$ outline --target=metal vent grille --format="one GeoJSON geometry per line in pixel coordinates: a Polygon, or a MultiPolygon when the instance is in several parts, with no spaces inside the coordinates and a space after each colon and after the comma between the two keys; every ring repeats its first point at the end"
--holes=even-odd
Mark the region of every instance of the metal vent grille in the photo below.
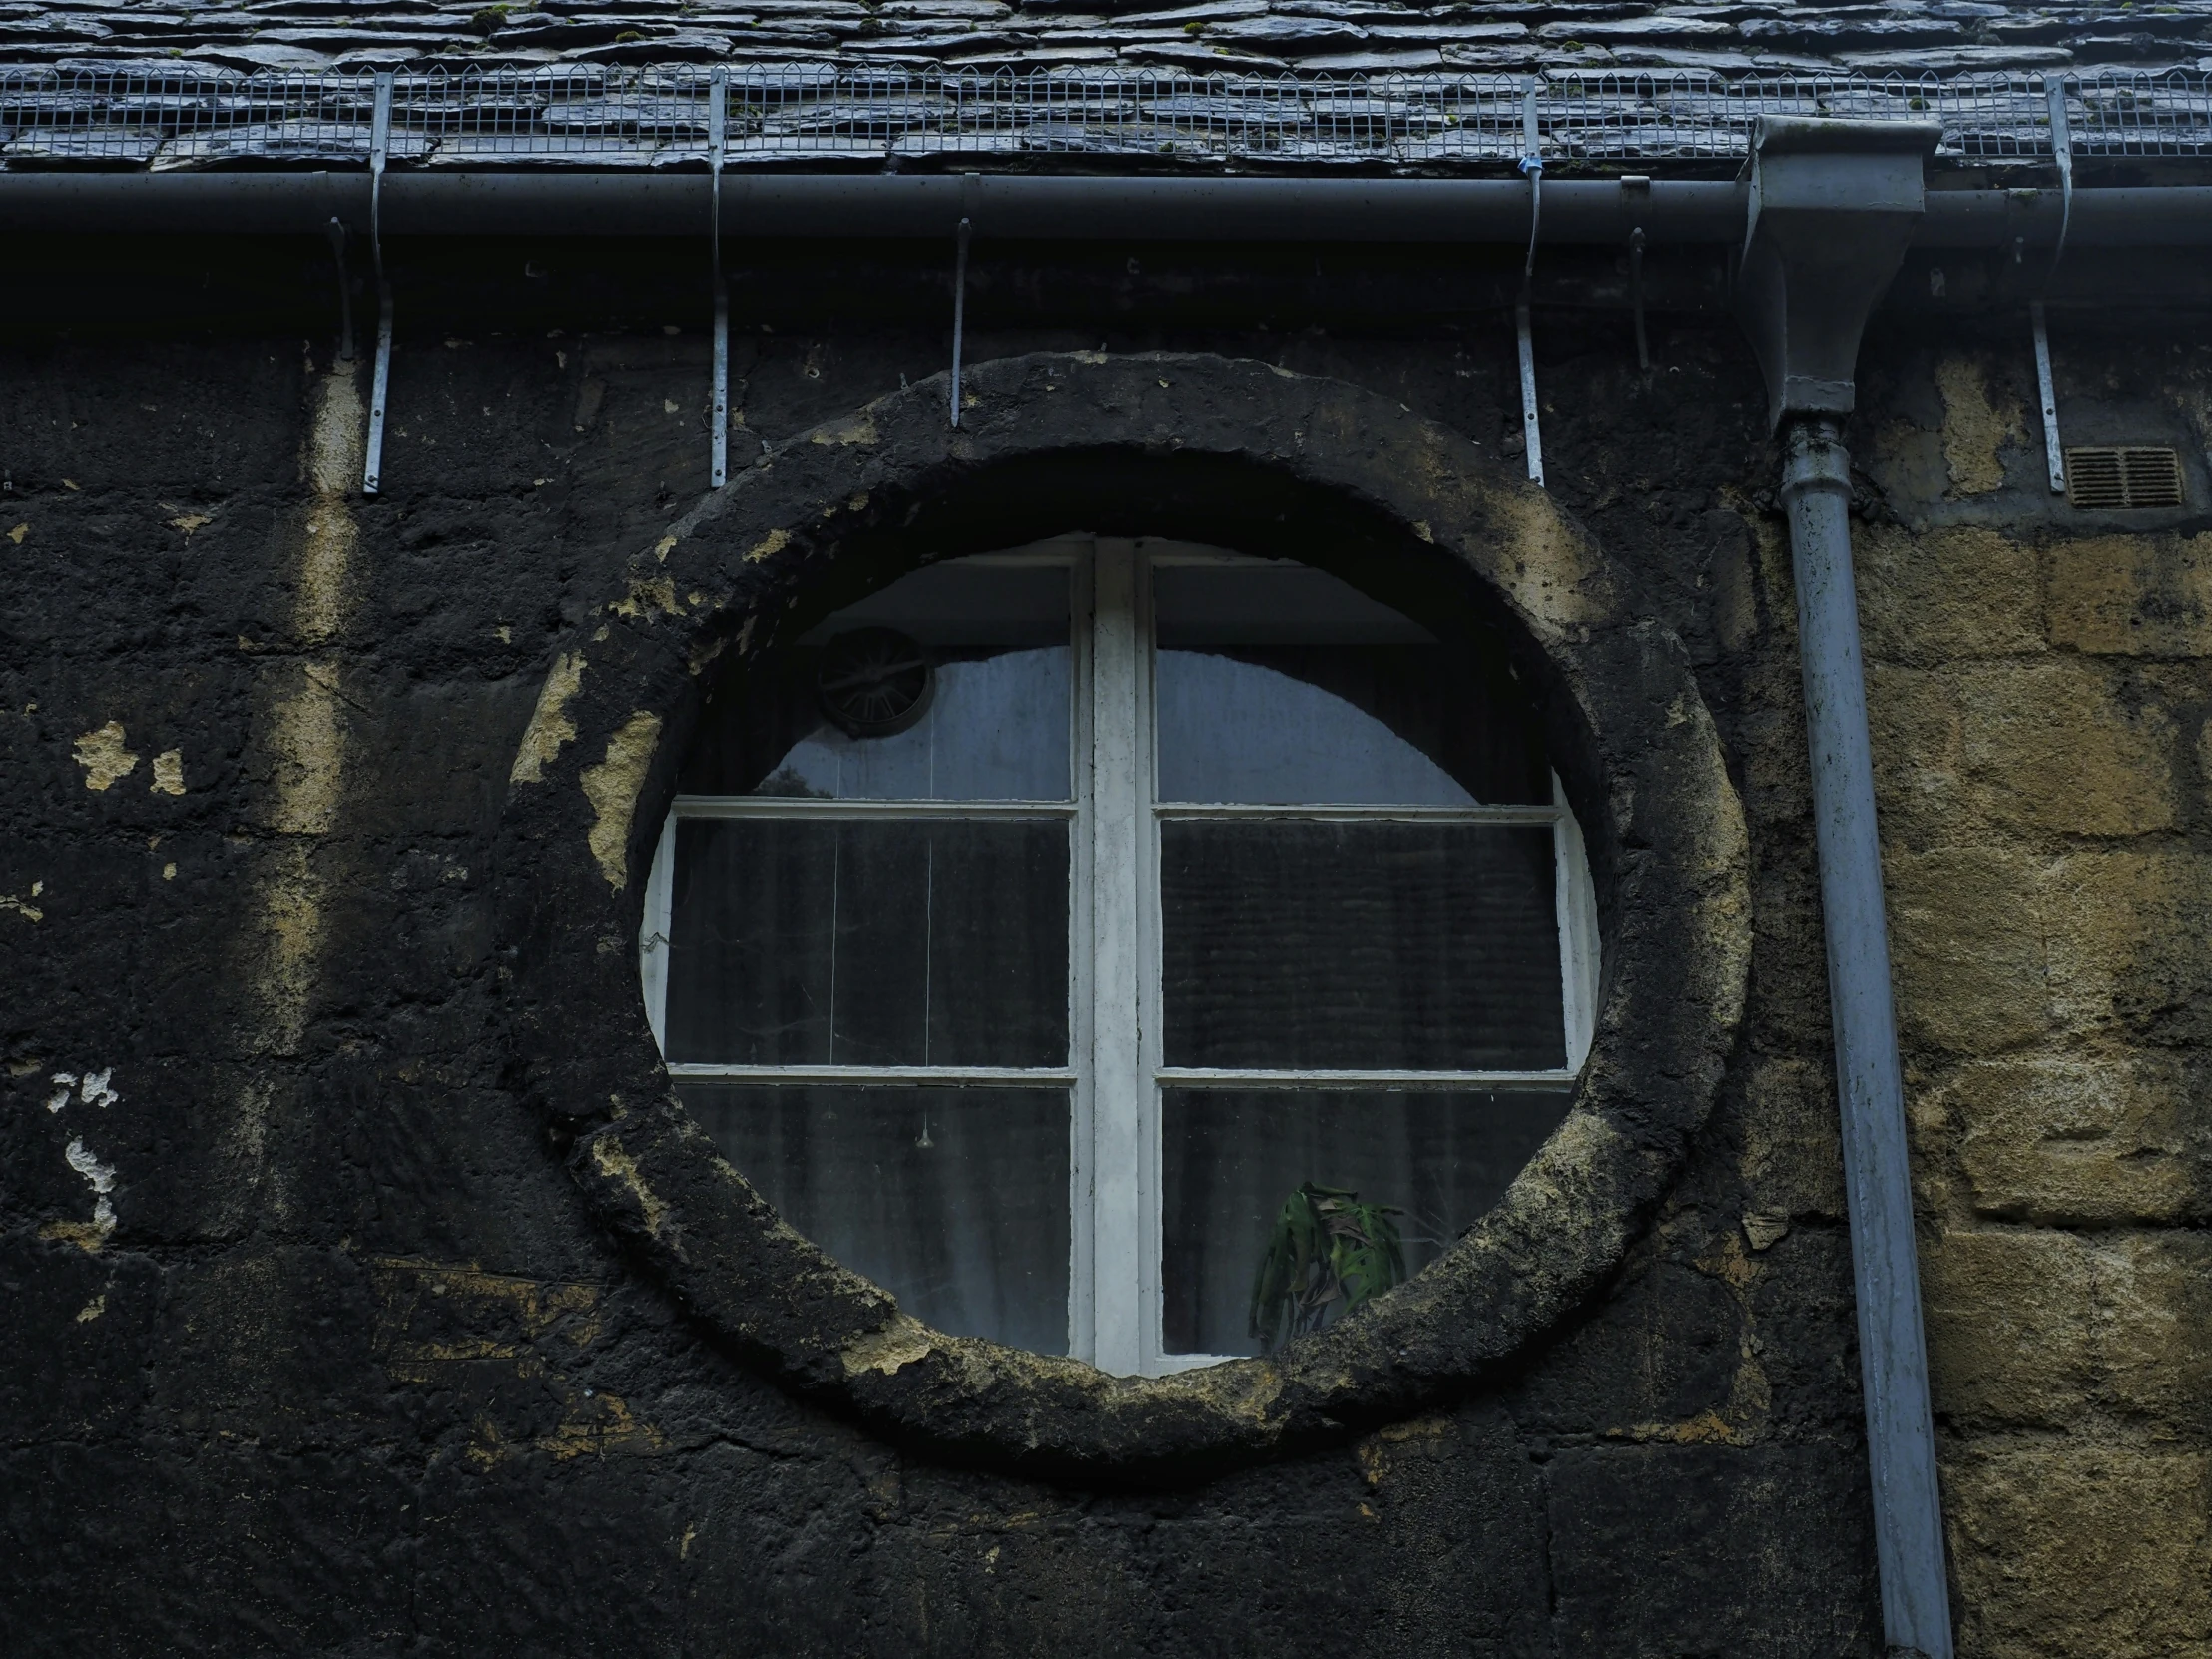
{"type": "Polygon", "coordinates": [[[2184,503],[2178,452],[2168,447],[2080,447],[2065,450],[2067,494],[2075,506],[2083,508],[2139,508],[2178,507],[2184,503]]]}

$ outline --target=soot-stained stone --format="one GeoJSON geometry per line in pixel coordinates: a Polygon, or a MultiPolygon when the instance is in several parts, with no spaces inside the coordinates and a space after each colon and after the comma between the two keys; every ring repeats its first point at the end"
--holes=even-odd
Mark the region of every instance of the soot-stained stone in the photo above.
{"type": "MultiPolygon", "coordinates": [[[[1797,1165],[1833,1157],[1816,894],[1786,583],[1755,539],[1748,629],[1715,592],[1714,541],[1737,522],[1770,533],[1748,493],[1772,483],[1756,420],[1756,377],[1731,331],[1687,312],[1652,318],[1660,369],[1647,383],[1625,323],[1538,304],[1552,498],[1592,533],[1621,606],[1680,635],[1726,773],[1745,796],[1759,885],[1757,970],[1723,1108],[1685,1142],[1688,1164],[1611,1281],[1438,1407],[1194,1460],[1188,1469],[1007,1473],[1002,1445],[954,1441],[974,1403],[952,1398],[945,1442],[791,1385],[776,1354],[720,1333],[617,1242],[563,1169],[581,1119],[555,1122],[529,1097],[506,1028],[520,960],[560,914],[507,930],[505,886],[542,889],[493,825],[548,668],[579,648],[600,672],[654,680],[665,710],[696,682],[649,638],[679,627],[632,578],[704,484],[696,249],[653,288],[648,262],[570,247],[549,300],[521,274],[526,256],[482,249],[403,276],[395,425],[439,440],[388,446],[385,495],[347,497],[358,534],[339,633],[311,653],[293,639],[309,400],[328,370],[335,300],[320,244],[127,283],[142,311],[106,303],[115,273],[81,264],[65,281],[25,254],[7,279],[76,339],[8,348],[0,547],[13,586],[0,650],[0,892],[46,909],[0,913],[9,978],[0,1084],[0,1648],[166,1655],[321,1652],[1553,1654],[1605,1619],[1634,1623],[1638,1561],[1659,1558],[1685,1576],[1651,1638],[1696,1654],[1693,1610],[1736,1651],[1790,1651],[1789,1611],[1866,1598],[1871,1556],[1841,1202],[1797,1165]],[[332,657],[348,771],[326,834],[286,835],[270,711],[332,657]],[[1733,1468],[1774,1473],[1777,1448],[1821,1452],[1796,1479],[1841,1522],[1762,1551],[1679,1533],[1759,1506],[1703,1498],[1733,1468]],[[300,1032],[271,1034],[258,976],[278,897],[320,895],[300,1032]],[[1613,1432],[1713,1432],[1695,1414],[1643,1419],[1636,1382],[1599,1373],[1652,1359],[1665,1408],[1749,1398],[1753,1371],[1725,1376],[1732,1333],[1770,1394],[1764,1410],[1720,1416],[1727,1435],[1646,1455],[1613,1432]],[[252,476],[186,495],[194,453],[167,447],[161,361],[188,379],[252,476]],[[92,1189],[64,1158],[73,1135],[117,1169],[118,1230],[100,1251],[38,1238],[91,1214],[92,1189]],[[88,791],[72,742],[114,717],[142,759],[109,793],[88,791]],[[1790,1233],[1740,1264],[1708,1253],[1748,1206],[1789,1212],[1790,1233]],[[122,1099],[45,1111],[51,1071],[112,1066],[122,1099]],[[181,745],[187,794],[155,795],[148,771],[181,745]],[[1787,1114],[1745,1072],[1804,1072],[1787,1114]],[[1830,1122],[1782,1169],[1777,1123],[1830,1122]],[[72,399],[106,412],[72,435],[72,399]]],[[[1444,426],[1494,465],[1500,431],[1518,425],[1511,327],[1478,312],[1493,273],[1456,258],[1417,270],[1366,250],[1309,259],[1115,250],[976,264],[972,359],[1110,345],[1266,359],[1235,384],[1312,398],[1311,377],[1364,386],[1370,419],[1288,428],[1382,470],[1407,419],[1444,426]]],[[[732,452],[740,477],[842,455],[808,434],[912,381],[941,427],[947,262],[758,252],[734,302],[732,452]]],[[[1220,540],[1256,518],[1249,470],[1201,469],[1152,498],[1220,540]]],[[[900,542],[788,548],[809,575],[965,547],[933,495],[900,542]]],[[[1312,515],[1310,557],[1334,540],[1369,573],[1435,550],[1340,508],[1312,515]]],[[[845,1292],[798,1243],[731,1280],[760,1285],[763,1318],[845,1292]]],[[[614,942],[575,989],[586,1021],[625,1018],[637,1001],[634,960],[615,904],[614,942]]],[[[592,818],[571,769],[604,764],[608,732],[563,744],[548,784],[578,848],[592,818]]],[[[975,536],[1023,531],[1067,473],[994,511],[975,491],[961,520],[975,536]]],[[[1647,847],[1601,848],[1609,905],[1650,892],[1647,847]]],[[[651,1189],[678,1209],[720,1179],[702,1148],[651,1189]]],[[[1871,1654],[1869,1619],[1812,1651],[1871,1654]]],[[[1637,1119],[1663,1169],[1679,1127],[1637,1119]]],[[[809,523],[845,494],[791,489],[809,523]]],[[[1653,776],[1625,760],[1624,787],[1646,798],[1653,776]]],[[[681,1241],[698,1275],[718,1272],[705,1245],[681,1241]]],[[[1005,419],[1043,421],[1038,402],[1004,404],[1005,419]]]]}

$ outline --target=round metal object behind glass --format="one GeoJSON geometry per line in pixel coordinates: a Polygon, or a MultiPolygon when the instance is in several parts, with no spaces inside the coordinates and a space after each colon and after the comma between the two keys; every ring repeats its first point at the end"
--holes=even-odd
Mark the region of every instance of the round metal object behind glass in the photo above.
{"type": "Polygon", "coordinates": [[[928,710],[935,686],[934,668],[922,647],[908,635],[886,627],[862,627],[837,634],[824,649],[816,677],[823,713],[841,730],[856,739],[892,736],[915,725],[928,710]]]}

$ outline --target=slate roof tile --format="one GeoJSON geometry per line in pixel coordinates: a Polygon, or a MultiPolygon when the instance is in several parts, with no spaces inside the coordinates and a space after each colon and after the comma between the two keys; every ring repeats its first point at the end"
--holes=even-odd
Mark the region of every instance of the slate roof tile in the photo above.
{"type": "Polygon", "coordinates": [[[1367,39],[1366,31],[1352,24],[1325,19],[1293,17],[1278,15],[1206,25],[1199,36],[1205,43],[1268,51],[1289,57],[1356,47],[1367,39]]]}
{"type": "MultiPolygon", "coordinates": [[[[1582,101],[1632,97],[1574,77],[1675,69],[1689,80],[1836,74],[1980,77],[1991,85],[2042,70],[2202,63],[2212,69],[2212,0],[2005,6],[1993,0],[1912,0],[1829,6],[1805,0],[1452,0],[1428,5],[1391,0],[548,0],[480,10],[469,0],[0,0],[0,67],[50,65],[74,75],[98,64],[228,84],[251,72],[397,68],[453,74],[453,107],[411,90],[403,121],[440,135],[422,163],[447,166],[516,156],[650,167],[697,159],[704,136],[697,114],[665,113],[662,125],[596,126],[581,94],[687,83],[716,62],[747,78],[790,77],[794,110],[822,89],[823,122],[802,128],[807,156],[881,156],[886,138],[866,121],[841,127],[833,106],[851,92],[957,71],[1106,76],[1181,71],[1211,76],[1379,78],[1358,97],[1383,99],[1388,75],[1435,77],[1393,120],[1391,145],[1414,144],[1441,88],[1486,75],[1541,74],[1582,101]]],[[[15,124],[0,93],[0,165],[98,159],[200,167],[241,159],[351,162],[363,142],[365,116],[326,134],[282,105],[208,105],[218,126],[193,137],[193,99],[97,103],[72,128],[15,124]]],[[[1203,148],[1177,115],[1075,120],[1044,104],[976,103],[971,92],[960,116],[894,124],[901,152],[1203,148]]],[[[1304,129],[1273,153],[1329,162],[1355,154],[1325,131],[1304,129]]],[[[2199,92],[2161,118],[2210,128],[2199,92]]],[[[1639,115],[1605,141],[1625,155],[1650,124],[1639,115]]],[[[1746,116],[1709,153],[1736,153],[1746,116]]],[[[1510,161],[1518,135],[1480,154],[1510,161]]]]}
{"type": "Polygon", "coordinates": [[[1948,74],[1976,70],[2043,68],[2070,64],[2073,54],[2064,48],[2004,45],[1984,47],[1958,47],[1841,53],[1838,60],[1847,67],[1868,74],[1948,74]]]}
{"type": "Polygon", "coordinates": [[[1543,24],[1535,32],[1539,38],[1549,41],[1578,40],[1608,43],[1620,40],[1672,40],[1686,42],[1730,38],[1737,32],[1730,24],[1716,20],[1655,14],[1641,17],[1563,21],[1543,24]]]}

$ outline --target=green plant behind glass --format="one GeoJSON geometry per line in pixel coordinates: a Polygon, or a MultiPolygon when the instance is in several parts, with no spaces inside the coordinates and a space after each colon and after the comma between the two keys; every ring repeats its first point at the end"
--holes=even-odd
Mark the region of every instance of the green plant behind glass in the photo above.
{"type": "Polygon", "coordinates": [[[1359,1199],[1357,1192],[1304,1183],[1288,1197],[1277,1218],[1255,1274],[1249,1312],[1250,1334],[1271,1351],[1290,1337],[1318,1331],[1335,1318],[1402,1282],[1406,1276],[1395,1208],[1359,1199]]]}

